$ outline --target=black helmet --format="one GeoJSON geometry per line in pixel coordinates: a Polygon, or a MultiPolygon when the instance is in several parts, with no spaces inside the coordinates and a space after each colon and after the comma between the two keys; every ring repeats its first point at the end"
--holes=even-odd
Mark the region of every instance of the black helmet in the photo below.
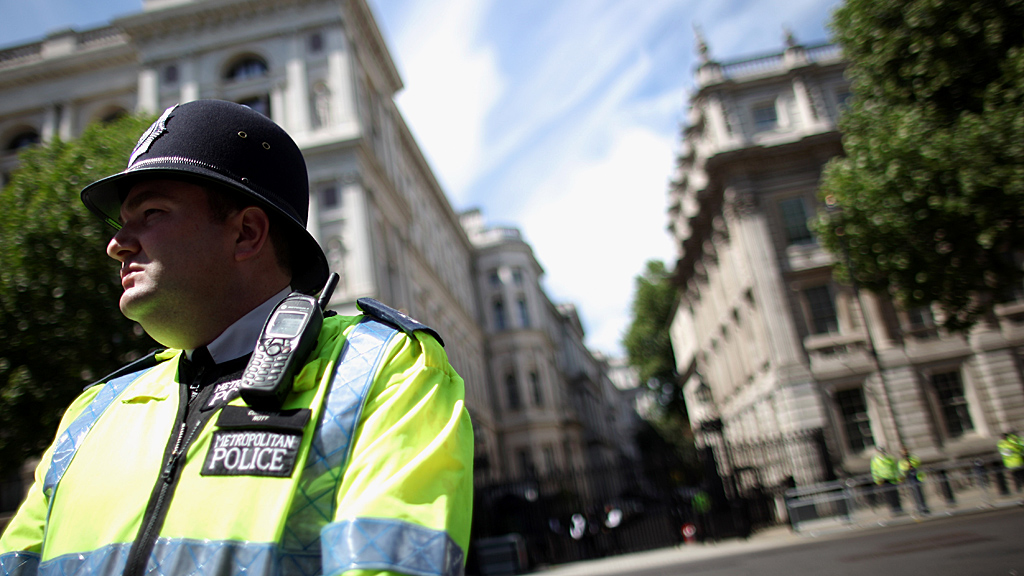
{"type": "Polygon", "coordinates": [[[244,194],[269,211],[283,217],[276,219],[288,226],[287,235],[291,244],[292,288],[311,294],[323,287],[329,274],[327,259],[321,247],[306,229],[309,200],[308,177],[303,156],[295,143],[283,129],[265,116],[243,105],[221,100],[200,100],[169,107],[142,136],[132,153],[125,171],[97,181],[82,189],[81,198],[88,209],[118,230],[120,206],[132,185],[143,179],[180,178],[219,185],[244,194]]]}

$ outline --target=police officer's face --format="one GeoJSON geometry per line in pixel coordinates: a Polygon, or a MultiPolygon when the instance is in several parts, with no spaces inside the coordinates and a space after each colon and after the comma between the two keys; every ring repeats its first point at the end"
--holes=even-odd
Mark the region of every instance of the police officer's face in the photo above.
{"type": "Polygon", "coordinates": [[[121,263],[121,280],[124,291],[120,299],[120,308],[127,317],[139,322],[153,338],[165,345],[175,347],[191,347],[187,334],[179,334],[199,318],[191,318],[210,306],[211,299],[223,298],[225,277],[229,271],[234,242],[229,227],[213,218],[205,189],[194,184],[170,180],[143,181],[133,186],[122,205],[120,215],[122,227],[109,242],[106,253],[121,263]]]}

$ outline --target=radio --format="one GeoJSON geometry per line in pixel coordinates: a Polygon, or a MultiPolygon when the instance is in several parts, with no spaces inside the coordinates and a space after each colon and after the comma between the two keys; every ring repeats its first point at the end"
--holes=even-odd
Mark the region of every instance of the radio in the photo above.
{"type": "Polygon", "coordinates": [[[278,304],[271,313],[262,330],[253,353],[242,376],[242,382],[239,388],[240,395],[248,405],[258,410],[271,410],[279,408],[292,389],[295,374],[315,347],[323,324],[323,313],[339,280],[338,273],[332,273],[318,299],[298,292],[292,293],[278,304]]]}

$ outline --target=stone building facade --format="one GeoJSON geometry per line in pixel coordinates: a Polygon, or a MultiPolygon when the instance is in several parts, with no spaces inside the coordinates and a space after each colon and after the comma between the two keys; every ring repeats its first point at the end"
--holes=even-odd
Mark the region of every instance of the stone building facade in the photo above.
{"type": "Polygon", "coordinates": [[[463,226],[476,250],[477,290],[480,300],[492,389],[492,407],[500,431],[498,451],[504,455],[505,466],[494,477],[524,477],[536,474],[542,476],[570,469],[607,469],[636,457],[631,432],[636,414],[623,413],[624,398],[630,393],[614,386],[611,377],[614,371],[607,360],[585,348],[583,330],[573,305],[555,305],[540,286],[543,270],[517,228],[486,225],[482,213],[472,210],[462,215],[463,226]]]}
{"type": "Polygon", "coordinates": [[[574,390],[592,390],[597,413],[616,400],[605,395],[606,368],[584,348],[580,324],[548,300],[537,283],[541,272],[529,246],[519,239],[499,244],[466,233],[393,101],[403,85],[366,0],[143,0],[143,11],[91,30],[56,32],[39,41],[0,50],[0,172],[5,183],[16,165],[18,148],[38,142],[77,137],[87,124],[137,110],[155,114],[177,103],[203,98],[234,100],[268,115],[294,137],[306,158],[312,195],[308,228],[326,250],[332,268],[342,279],[330,306],[341,313],[354,313],[356,299],[370,295],[404,311],[443,334],[451,362],[464,379],[477,442],[478,480],[516,473],[524,465],[560,466],[583,465],[589,457],[588,438],[616,435],[600,414],[587,421],[569,406],[587,395],[574,390]],[[505,330],[496,325],[491,312],[496,292],[490,276],[496,269],[507,291],[505,330]],[[521,392],[518,412],[510,408],[508,377],[512,373],[521,392]]]}
{"type": "Polygon", "coordinates": [[[841,52],[835,45],[801,46],[790,36],[784,52],[728,63],[714,62],[702,40],[698,43],[701,58],[670,195],[669,226],[680,252],[674,275],[682,296],[672,324],[672,340],[697,442],[714,448],[720,471],[742,487],[811,483],[838,475],[866,473],[876,445],[896,452],[904,445],[928,464],[991,453],[1001,432],[1024,428],[1024,383],[1020,364],[1024,343],[1024,301],[996,308],[996,319],[963,337],[941,331],[929,309],[899,310],[887,299],[855,291],[831,278],[832,257],[819,246],[807,223],[820,208],[816,193],[824,163],[843,152],[836,122],[850,91],[841,52]]]}

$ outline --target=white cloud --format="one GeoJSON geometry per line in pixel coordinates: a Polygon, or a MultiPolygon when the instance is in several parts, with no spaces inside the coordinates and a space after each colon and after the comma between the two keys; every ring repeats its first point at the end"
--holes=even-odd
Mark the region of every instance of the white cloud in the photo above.
{"type": "Polygon", "coordinates": [[[555,301],[569,300],[576,304],[588,331],[587,343],[592,348],[614,354],[621,354],[620,338],[628,323],[634,276],[641,272],[645,261],[652,258],[667,260],[673,256],[670,240],[664,228],[664,214],[666,181],[673,159],[673,139],[647,130],[631,127],[614,134],[613,145],[603,157],[566,164],[540,187],[530,203],[524,207],[521,218],[526,236],[547,273],[546,286],[555,301]]]}
{"type": "Polygon", "coordinates": [[[465,191],[477,175],[483,152],[487,148],[484,138],[484,124],[488,113],[504,89],[505,81],[500,74],[493,47],[476,42],[487,3],[476,0],[451,0],[442,5],[436,2],[423,2],[416,5],[397,34],[397,51],[400,55],[406,89],[397,97],[398,104],[421,146],[457,208],[463,204],[465,191]]]}

